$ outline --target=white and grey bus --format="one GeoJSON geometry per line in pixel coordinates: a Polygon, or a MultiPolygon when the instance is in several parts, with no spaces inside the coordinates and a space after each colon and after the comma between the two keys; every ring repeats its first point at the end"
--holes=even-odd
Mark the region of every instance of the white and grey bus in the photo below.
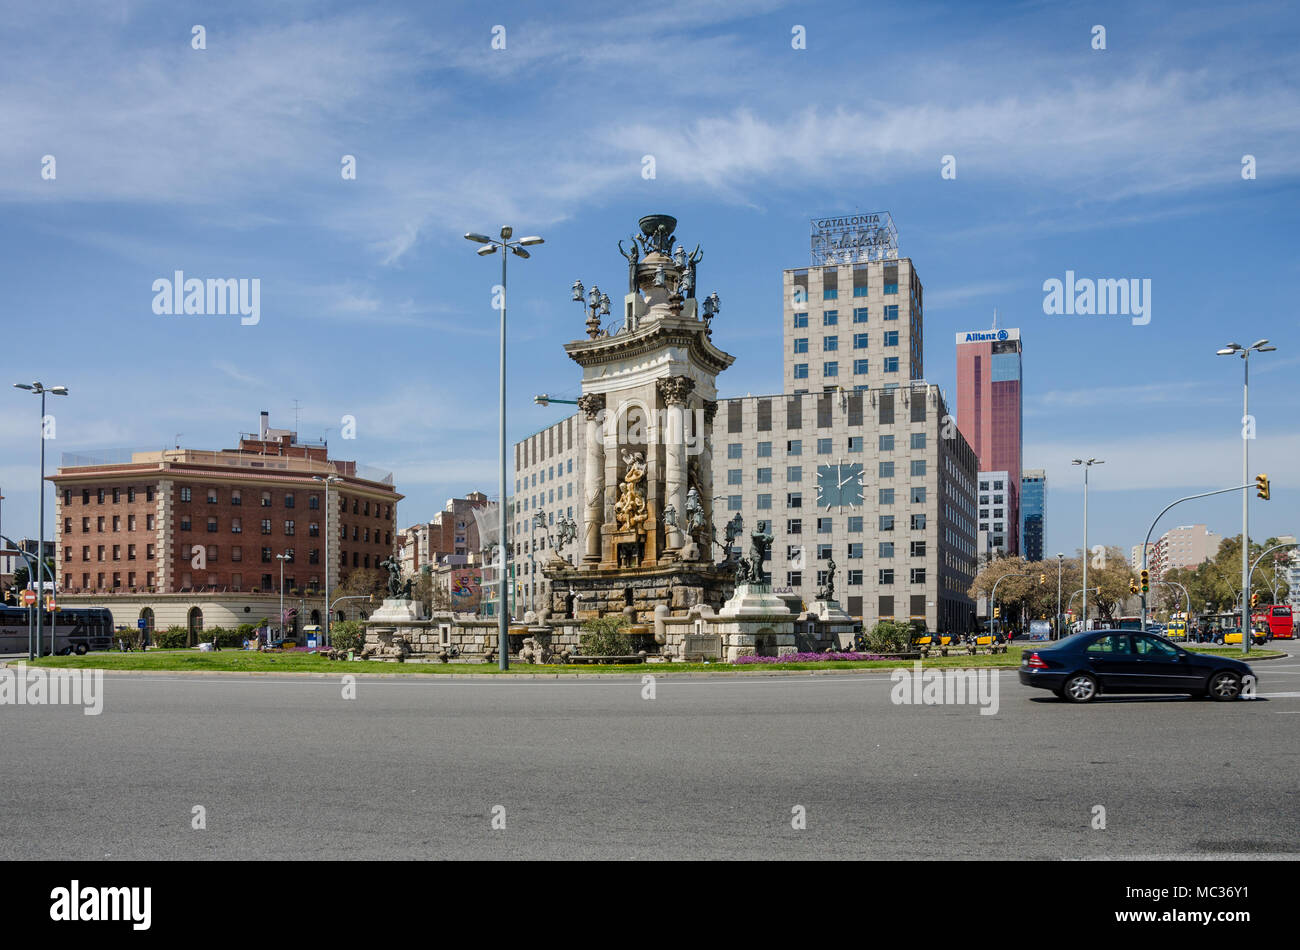
{"type": "MultiPolygon", "coordinates": [[[[112,647],[114,630],[111,612],[106,608],[72,608],[42,613],[42,655],[75,653],[80,655],[92,650],[108,650],[112,647]]],[[[0,606],[0,654],[26,654],[29,649],[29,628],[33,619],[31,610],[22,607],[0,606]]]]}

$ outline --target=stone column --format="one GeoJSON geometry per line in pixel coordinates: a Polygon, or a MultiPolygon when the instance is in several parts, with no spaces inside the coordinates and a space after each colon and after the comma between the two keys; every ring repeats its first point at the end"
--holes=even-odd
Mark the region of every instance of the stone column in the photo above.
{"type": "Polygon", "coordinates": [[[601,527],[604,522],[604,494],[605,458],[604,439],[601,413],[605,409],[606,399],[605,394],[584,394],[577,401],[586,418],[586,454],[583,492],[584,514],[584,537],[583,560],[598,562],[601,557],[601,527]]]}
{"type": "MultiPolygon", "coordinates": [[[[715,524],[714,517],[713,463],[712,455],[713,422],[718,406],[717,401],[703,400],[702,405],[702,416],[703,430],[700,434],[700,472],[702,503],[705,511],[706,523],[706,531],[711,531],[715,524]]],[[[711,561],[714,552],[710,551],[708,557],[711,561]]]]}
{"type": "Polygon", "coordinates": [[[686,376],[677,376],[660,379],[657,384],[660,396],[665,408],[663,424],[659,426],[660,436],[664,439],[666,460],[665,482],[666,486],[666,502],[675,509],[678,526],[685,526],[686,493],[688,488],[688,466],[686,441],[689,423],[689,397],[695,386],[694,380],[686,376]]]}

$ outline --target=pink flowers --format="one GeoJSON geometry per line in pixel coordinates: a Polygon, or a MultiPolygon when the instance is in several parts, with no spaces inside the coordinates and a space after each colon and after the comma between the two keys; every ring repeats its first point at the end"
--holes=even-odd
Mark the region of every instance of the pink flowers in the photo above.
{"type": "Polygon", "coordinates": [[[832,652],[828,653],[805,652],[776,656],[741,656],[736,659],[735,665],[750,664],[803,663],[829,661],[859,661],[880,660],[886,658],[873,654],[832,652]]]}

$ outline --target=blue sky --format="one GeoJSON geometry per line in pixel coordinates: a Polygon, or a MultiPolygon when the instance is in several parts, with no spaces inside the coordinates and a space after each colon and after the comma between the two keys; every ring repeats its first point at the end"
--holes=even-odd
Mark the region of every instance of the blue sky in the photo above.
{"type": "MultiPolygon", "coordinates": [[[[495,488],[497,332],[490,296],[500,263],[477,258],[461,234],[511,224],[548,242],[510,270],[510,440],[554,421],[568,407],[534,407],[532,394],[575,395],[579,376],[560,345],[583,334],[568,288],[575,278],[621,293],[625,270],[614,246],[649,211],[677,215],[681,240],[704,245],[699,290],[722,296],[714,340],[738,359],[719,381],[723,396],[777,391],[781,382],[781,269],[807,263],[810,216],[888,209],[926,288],[925,375],[954,395],[954,331],[987,327],[994,309],[1025,338],[1025,466],[1048,469],[1047,550],[1072,550],[1082,542],[1080,454],[1106,459],[1091,481],[1089,542],[1132,545],[1170,499],[1240,479],[1241,362],[1213,356],[1223,343],[1269,337],[1280,350],[1252,359],[1253,469],[1271,474],[1274,500],[1252,504],[1253,535],[1300,533],[1296,223],[1300,151],[1300,17],[1285,3],[1143,5],[1046,3],[759,3],[569,4],[89,3],[7,8],[0,43],[0,255],[3,380],[68,385],[50,455],[101,447],[228,446],[268,408],[274,425],[291,426],[298,399],[303,438],[328,437],[336,454],[396,472],[403,524],[429,518],[449,496],[495,488]],[[188,276],[260,278],[261,323],[243,327],[236,316],[155,316],[151,282],[179,270],[188,276]],[[1043,282],[1070,270],[1081,276],[1152,280],[1152,320],[1043,315],[1043,282]],[[356,441],[339,440],[342,416],[357,417],[356,441]],[[957,178],[940,178],[942,155],[956,156],[957,178]],[[342,155],[356,156],[357,179],[341,178],[342,155]],[[206,27],[206,50],[191,48],[192,25],[206,27]],[[1255,156],[1257,178],[1242,180],[1242,155],[1255,156]],[[791,49],[793,26],[806,28],[807,49],[791,49]],[[57,178],[41,178],[42,156],[55,156],[57,178]],[[505,26],[506,49],[492,50],[493,26],[505,26]],[[1096,24],[1106,27],[1106,50],[1090,46],[1096,24]],[[656,178],[641,177],[645,154],[655,156],[656,178]]],[[[0,406],[0,471],[6,535],[35,534],[37,400],[9,389],[0,406]]],[[[1239,499],[1230,496],[1177,509],[1162,525],[1203,522],[1225,535],[1240,531],[1239,499]]]]}

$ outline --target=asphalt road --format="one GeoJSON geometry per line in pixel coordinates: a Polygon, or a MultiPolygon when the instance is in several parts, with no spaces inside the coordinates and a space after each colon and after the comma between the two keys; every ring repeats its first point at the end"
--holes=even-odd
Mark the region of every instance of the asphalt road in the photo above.
{"type": "Polygon", "coordinates": [[[888,675],[845,675],[750,679],[657,679],[655,699],[642,698],[642,680],[454,681],[433,675],[358,680],[355,699],[344,699],[337,679],[106,675],[103,714],[89,717],[70,707],[0,706],[0,859],[519,858],[1214,858],[1300,857],[1300,654],[1291,659],[1257,664],[1262,699],[1225,704],[1168,697],[1103,699],[1086,708],[1069,705],[1000,674],[998,714],[982,716],[976,706],[895,705],[888,675]],[[194,805],[205,808],[206,829],[191,828],[194,805]],[[806,829],[792,828],[793,807],[806,809],[806,829]],[[493,830],[492,814],[503,805],[506,828],[493,830]],[[1105,830],[1092,827],[1098,805],[1105,807],[1105,830]]]}

